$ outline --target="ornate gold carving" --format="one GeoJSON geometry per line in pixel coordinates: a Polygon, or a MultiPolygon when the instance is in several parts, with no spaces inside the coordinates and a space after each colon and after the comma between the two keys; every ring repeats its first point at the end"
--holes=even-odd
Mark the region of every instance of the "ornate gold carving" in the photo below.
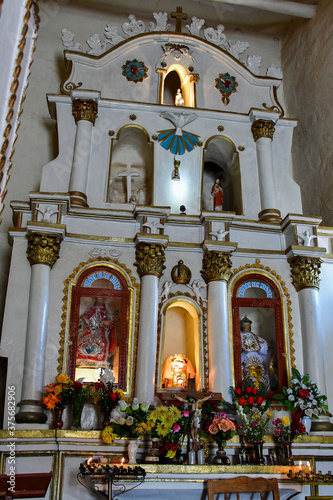
{"type": "Polygon", "coordinates": [[[137,268],[139,276],[141,277],[145,275],[156,275],[159,279],[162,275],[165,268],[164,263],[165,261],[164,246],[156,243],[140,242],[136,248],[136,260],[134,264],[137,268]]]}
{"type": "Polygon", "coordinates": [[[9,178],[9,172],[12,165],[12,157],[14,153],[14,145],[16,141],[19,127],[21,123],[20,118],[23,111],[22,105],[26,95],[24,91],[21,96],[17,96],[17,90],[19,86],[19,76],[22,70],[21,64],[25,54],[24,51],[25,47],[28,47],[29,54],[28,55],[29,63],[27,77],[23,84],[26,90],[28,83],[28,78],[30,75],[30,68],[33,61],[32,55],[35,50],[36,36],[39,26],[40,19],[38,14],[39,10],[37,3],[33,0],[27,0],[25,7],[25,12],[22,22],[21,37],[17,47],[18,51],[10,89],[11,94],[8,100],[8,110],[6,116],[6,125],[3,137],[3,141],[0,150],[0,180],[5,174],[5,178],[0,195],[0,214],[5,206],[3,202],[7,192],[6,188],[9,178]],[[20,97],[20,102],[18,106],[18,115],[16,116],[14,110],[14,106],[18,97],[20,97]],[[7,158],[7,149],[11,143],[11,148],[7,166],[5,169],[7,158]],[[31,17],[34,19],[34,25],[29,29],[29,21],[31,17]],[[13,140],[7,139],[11,131],[14,135],[13,140]],[[30,36],[32,44],[26,42],[30,36]]]}
{"type": "Polygon", "coordinates": [[[72,113],[74,117],[76,123],[81,120],[85,120],[89,121],[93,124],[95,124],[95,119],[96,121],[98,108],[97,102],[91,99],[74,99],[72,103],[72,113]]]}
{"type": "Polygon", "coordinates": [[[204,256],[203,261],[203,268],[201,272],[202,276],[206,283],[208,283],[211,281],[224,281],[228,282],[232,274],[231,269],[232,266],[230,256],[229,254],[225,254],[221,252],[207,251],[204,256]]]}
{"type": "Polygon", "coordinates": [[[297,292],[305,288],[312,288],[319,289],[319,285],[320,281],[319,277],[320,275],[320,269],[322,261],[320,258],[297,256],[289,260],[291,270],[292,282],[297,292]]]}
{"type": "Polygon", "coordinates": [[[59,235],[36,233],[32,233],[27,235],[28,243],[28,250],[27,248],[28,259],[31,265],[38,264],[47,264],[52,268],[54,264],[59,257],[60,246],[62,239],[59,235]]]}
{"type": "Polygon", "coordinates": [[[76,85],[74,82],[68,82],[63,86],[63,90],[67,91],[68,94],[72,91],[77,89],[81,87],[82,86],[82,82],[78,82],[76,85]]]}
{"type": "Polygon", "coordinates": [[[191,273],[190,269],[186,266],[182,260],[179,260],[178,264],[172,268],[171,275],[171,277],[174,283],[181,284],[187,284],[190,282],[191,278],[191,273]]]}
{"type": "Polygon", "coordinates": [[[190,84],[191,83],[198,83],[200,78],[199,74],[192,74],[188,75],[189,77],[190,84]]]}
{"type": "Polygon", "coordinates": [[[234,278],[238,273],[242,273],[240,277],[249,272],[247,270],[253,270],[260,269],[263,275],[267,274],[266,275],[272,279],[273,276],[279,283],[283,291],[284,296],[286,297],[287,307],[287,315],[289,339],[290,361],[292,367],[296,367],[296,364],[293,334],[292,309],[292,303],[290,299],[290,295],[284,281],[282,280],[281,276],[276,273],[276,271],[264,266],[260,263],[260,259],[256,259],[254,264],[246,264],[245,266],[241,266],[233,271],[232,278],[234,278]]]}
{"type": "Polygon", "coordinates": [[[217,128],[218,131],[220,132],[224,131],[224,126],[223,125],[219,125],[217,128]]]}
{"type": "Polygon", "coordinates": [[[255,143],[259,138],[265,137],[263,138],[270,138],[272,141],[275,130],[275,125],[273,121],[269,120],[257,120],[252,124],[251,128],[255,143]]]}

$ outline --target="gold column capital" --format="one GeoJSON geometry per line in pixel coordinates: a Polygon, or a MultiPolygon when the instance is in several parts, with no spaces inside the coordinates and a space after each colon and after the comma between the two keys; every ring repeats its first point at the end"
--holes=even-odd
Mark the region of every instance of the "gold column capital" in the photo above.
{"type": "Polygon", "coordinates": [[[97,117],[98,105],[96,101],[91,99],[74,99],[72,102],[72,113],[74,117],[76,125],[79,120],[85,120],[89,121],[94,125],[97,117]]]}
{"type": "Polygon", "coordinates": [[[308,288],[314,288],[319,290],[320,279],[319,279],[322,260],[320,258],[314,257],[296,256],[289,260],[289,263],[291,267],[291,272],[292,282],[297,292],[303,289],[308,288]]]}
{"type": "Polygon", "coordinates": [[[232,274],[231,269],[232,265],[230,257],[230,254],[226,254],[221,252],[213,251],[207,251],[203,258],[203,268],[201,272],[203,278],[207,284],[212,281],[224,281],[228,282],[232,274]]]}
{"type": "Polygon", "coordinates": [[[268,138],[272,140],[275,130],[275,123],[270,120],[266,120],[261,119],[254,121],[251,128],[253,136],[255,142],[260,138],[265,137],[263,138],[268,138]]]}
{"type": "Polygon", "coordinates": [[[138,273],[140,277],[147,275],[153,275],[159,278],[161,277],[165,268],[164,264],[165,260],[165,249],[163,245],[155,243],[145,242],[139,242],[136,247],[136,260],[134,264],[137,267],[138,273]]]}
{"type": "Polygon", "coordinates": [[[44,264],[48,265],[52,268],[59,256],[60,247],[62,239],[59,235],[53,234],[33,233],[27,235],[28,242],[27,257],[31,266],[35,264],[44,264]]]}

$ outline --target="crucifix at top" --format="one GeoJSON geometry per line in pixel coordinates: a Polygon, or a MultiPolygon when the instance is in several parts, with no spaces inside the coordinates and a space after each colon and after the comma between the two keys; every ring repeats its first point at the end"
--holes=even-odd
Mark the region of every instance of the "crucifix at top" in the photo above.
{"type": "Polygon", "coordinates": [[[176,10],[176,12],[172,12],[171,15],[171,17],[176,19],[176,27],[175,32],[180,33],[182,33],[182,21],[187,19],[187,15],[184,13],[182,13],[182,7],[177,7],[176,10]]]}
{"type": "Polygon", "coordinates": [[[128,204],[131,200],[132,195],[131,188],[131,183],[132,177],[139,177],[139,172],[135,171],[131,171],[131,165],[129,162],[126,166],[126,172],[118,172],[117,177],[126,177],[127,198],[127,200],[128,204]]]}

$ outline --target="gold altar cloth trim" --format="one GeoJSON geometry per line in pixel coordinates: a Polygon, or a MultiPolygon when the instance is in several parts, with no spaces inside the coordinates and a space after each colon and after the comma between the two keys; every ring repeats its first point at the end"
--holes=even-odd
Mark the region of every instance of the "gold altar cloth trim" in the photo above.
{"type": "Polygon", "coordinates": [[[287,475],[291,469],[295,473],[299,471],[299,466],[269,466],[261,465],[263,466],[253,465],[211,465],[207,464],[203,465],[165,464],[140,464],[148,474],[182,474],[219,474],[223,473],[230,474],[283,474],[287,475]]]}

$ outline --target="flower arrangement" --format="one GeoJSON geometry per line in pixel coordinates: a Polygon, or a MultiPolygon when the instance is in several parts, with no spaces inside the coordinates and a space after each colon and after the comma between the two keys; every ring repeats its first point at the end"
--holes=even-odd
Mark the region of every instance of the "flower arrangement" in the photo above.
{"type": "Polygon", "coordinates": [[[79,428],[81,424],[81,417],[84,405],[88,402],[93,399],[93,390],[91,386],[87,384],[83,384],[83,379],[79,379],[73,383],[72,392],[73,416],[73,428],[79,428]]]}
{"type": "Polygon", "coordinates": [[[272,422],[272,433],[274,438],[282,444],[286,443],[290,443],[298,436],[306,432],[305,428],[300,420],[301,416],[301,412],[296,412],[292,414],[292,420],[290,421],[288,417],[275,418],[272,422]]]}
{"type": "Polygon", "coordinates": [[[172,405],[167,407],[162,405],[157,407],[148,415],[147,424],[147,433],[152,437],[166,438],[169,433],[174,436],[178,435],[181,429],[180,425],[177,421],[181,418],[181,413],[179,409],[172,405]],[[174,430],[173,426],[176,426],[174,430]]]}
{"type": "Polygon", "coordinates": [[[297,369],[293,368],[292,371],[292,375],[291,386],[288,388],[283,386],[282,393],[274,396],[274,399],[280,401],[282,405],[287,407],[292,413],[296,413],[298,409],[302,412],[302,416],[308,416],[312,418],[318,419],[321,414],[328,410],[328,405],[324,402],[328,399],[325,395],[321,395],[317,385],[314,381],[310,380],[310,376],[306,373],[303,377],[297,369]]]}
{"type": "Polygon", "coordinates": [[[103,429],[101,436],[104,441],[109,444],[113,443],[114,440],[119,438],[126,437],[130,439],[136,439],[142,435],[142,430],[147,421],[147,414],[149,407],[149,401],[143,405],[139,403],[138,398],[134,398],[130,404],[123,399],[119,400],[118,403],[112,411],[111,416],[110,424],[103,429]]]}
{"type": "Polygon", "coordinates": [[[95,385],[95,389],[97,397],[97,401],[100,405],[102,410],[112,410],[116,407],[120,400],[125,400],[125,395],[121,389],[113,389],[113,383],[109,381],[107,382],[102,381],[98,381],[95,385]]]}
{"type": "Polygon", "coordinates": [[[270,400],[264,401],[267,391],[266,387],[262,384],[258,389],[250,386],[246,387],[243,392],[240,388],[232,389],[233,399],[238,414],[244,423],[240,427],[243,431],[245,438],[251,442],[259,442],[263,441],[267,426],[273,415],[268,409],[271,402],[270,400]]]}
{"type": "Polygon", "coordinates": [[[225,413],[212,413],[213,417],[212,421],[207,429],[207,433],[212,436],[218,445],[225,447],[226,445],[226,441],[230,439],[237,434],[236,425],[229,419],[225,413]]]}
{"type": "Polygon", "coordinates": [[[46,386],[45,387],[44,397],[42,401],[43,403],[49,410],[53,410],[55,408],[63,409],[65,406],[71,402],[72,395],[73,383],[69,376],[61,373],[56,378],[56,383],[53,383],[46,386]]]}

